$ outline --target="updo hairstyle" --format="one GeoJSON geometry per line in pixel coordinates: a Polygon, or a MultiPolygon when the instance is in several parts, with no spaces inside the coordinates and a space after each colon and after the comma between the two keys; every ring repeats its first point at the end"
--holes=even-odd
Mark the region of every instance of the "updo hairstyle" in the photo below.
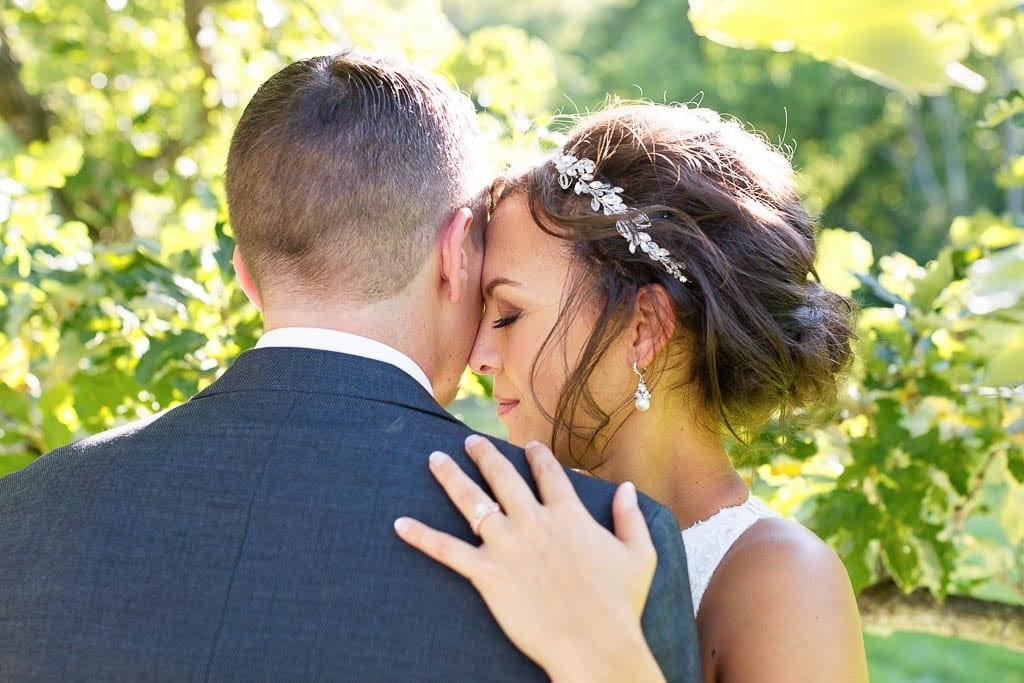
{"type": "MultiPolygon", "coordinates": [[[[617,215],[607,216],[591,208],[590,197],[560,188],[556,168],[549,161],[505,182],[501,197],[525,192],[534,220],[548,233],[566,241],[574,263],[572,282],[556,327],[544,342],[546,346],[561,339],[570,320],[586,306],[598,308],[597,324],[576,368],[571,372],[554,414],[552,441],[562,428],[579,437],[572,416],[586,412],[604,428],[617,406],[598,406],[588,389],[588,381],[612,342],[626,328],[641,288],[657,283],[667,292],[675,312],[675,334],[669,344],[684,344],[689,370],[685,381],[702,405],[702,413],[741,439],[770,418],[833,404],[840,376],[851,362],[854,310],[851,300],[823,288],[814,269],[816,224],[799,200],[790,161],[758,135],[708,109],[644,103],[613,107],[580,120],[561,151],[596,162],[595,179],[620,187],[630,217],[646,213],[651,238],[685,266],[686,283],[681,282],[639,250],[630,254],[627,241],[616,230],[617,215]]],[[[648,384],[658,377],[670,352],[648,369],[648,384]]],[[[681,388],[660,386],[655,391],[673,391],[681,388]]]]}

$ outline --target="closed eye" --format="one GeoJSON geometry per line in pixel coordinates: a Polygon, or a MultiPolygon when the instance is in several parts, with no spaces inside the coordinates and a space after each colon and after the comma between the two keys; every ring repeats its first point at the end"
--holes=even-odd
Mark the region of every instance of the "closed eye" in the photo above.
{"type": "Polygon", "coordinates": [[[497,329],[506,327],[512,324],[519,318],[519,314],[515,314],[510,316],[502,317],[496,320],[492,324],[492,328],[497,329]]]}

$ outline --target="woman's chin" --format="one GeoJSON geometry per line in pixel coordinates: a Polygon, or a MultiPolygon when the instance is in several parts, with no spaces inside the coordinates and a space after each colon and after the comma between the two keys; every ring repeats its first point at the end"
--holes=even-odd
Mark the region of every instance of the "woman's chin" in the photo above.
{"type": "Polygon", "coordinates": [[[505,427],[507,435],[506,440],[511,444],[518,447],[523,448],[534,438],[525,434],[523,429],[512,421],[504,419],[499,415],[499,419],[505,427]]]}
{"type": "Polygon", "coordinates": [[[517,430],[513,427],[506,425],[508,432],[508,442],[521,448],[525,448],[526,445],[533,442],[542,444],[550,449],[547,437],[542,437],[535,433],[524,434],[517,430]]]}
{"type": "Polygon", "coordinates": [[[523,448],[532,440],[515,433],[506,423],[506,428],[508,431],[508,442],[517,447],[523,448]]]}

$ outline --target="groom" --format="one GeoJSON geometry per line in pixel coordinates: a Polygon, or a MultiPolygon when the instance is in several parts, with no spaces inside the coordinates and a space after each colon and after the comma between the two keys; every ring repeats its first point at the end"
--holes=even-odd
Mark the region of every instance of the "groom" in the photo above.
{"type": "MultiPolygon", "coordinates": [[[[264,316],[266,332],[255,349],[245,353],[215,383],[185,404],[151,419],[62,447],[0,482],[0,679],[15,681],[88,680],[215,680],[502,681],[541,680],[544,674],[508,643],[471,584],[396,539],[392,520],[407,514],[469,540],[469,527],[430,476],[426,456],[435,449],[448,451],[465,469],[476,472],[461,453],[469,430],[439,407],[453,398],[481,316],[480,276],[487,176],[483,141],[467,101],[427,74],[381,58],[348,54],[293,63],[264,83],[247,107],[232,139],[227,166],[227,193],[240,282],[264,316]]],[[[660,560],[644,619],[645,634],[669,681],[696,679],[699,669],[683,549],[668,511],[644,500],[660,560]]],[[[608,525],[612,485],[581,477],[574,480],[587,507],[608,525]]],[[[527,472],[520,450],[502,445],[521,471],[527,472]]]]}

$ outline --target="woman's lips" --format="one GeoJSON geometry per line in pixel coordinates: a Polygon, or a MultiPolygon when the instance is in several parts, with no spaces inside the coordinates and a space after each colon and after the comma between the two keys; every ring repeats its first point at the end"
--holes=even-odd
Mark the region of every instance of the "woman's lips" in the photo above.
{"type": "Polygon", "coordinates": [[[497,398],[497,414],[499,418],[503,416],[512,410],[518,405],[519,401],[510,399],[497,398]]]}

